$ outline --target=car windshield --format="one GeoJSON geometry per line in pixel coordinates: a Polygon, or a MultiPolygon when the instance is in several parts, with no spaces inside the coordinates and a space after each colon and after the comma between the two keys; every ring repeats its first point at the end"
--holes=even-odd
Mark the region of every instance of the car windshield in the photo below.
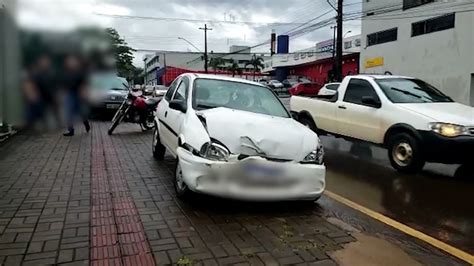
{"type": "Polygon", "coordinates": [[[441,92],[432,86],[425,82],[417,79],[397,78],[391,78],[389,79],[376,79],[377,83],[380,87],[389,100],[394,103],[422,103],[445,102],[454,102],[450,97],[445,95],[441,92]]]}
{"type": "Polygon", "coordinates": [[[240,82],[210,79],[196,79],[194,84],[193,101],[193,108],[200,110],[220,107],[224,107],[268,115],[288,118],[289,114],[283,105],[273,93],[272,91],[265,87],[240,82]]]}

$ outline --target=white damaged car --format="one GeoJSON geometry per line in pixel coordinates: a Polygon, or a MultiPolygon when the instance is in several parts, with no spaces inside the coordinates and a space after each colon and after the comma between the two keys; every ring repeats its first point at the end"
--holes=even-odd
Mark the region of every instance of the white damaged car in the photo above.
{"type": "Polygon", "coordinates": [[[318,137],[313,131],[294,120],[275,94],[267,87],[254,82],[220,76],[197,74],[183,74],[174,81],[158,106],[155,121],[156,125],[152,143],[153,154],[156,159],[163,160],[166,149],[177,159],[175,171],[175,189],[178,196],[183,196],[191,191],[229,198],[248,200],[316,200],[321,196],[325,188],[325,178],[326,170],[323,162],[324,150],[318,137]]]}

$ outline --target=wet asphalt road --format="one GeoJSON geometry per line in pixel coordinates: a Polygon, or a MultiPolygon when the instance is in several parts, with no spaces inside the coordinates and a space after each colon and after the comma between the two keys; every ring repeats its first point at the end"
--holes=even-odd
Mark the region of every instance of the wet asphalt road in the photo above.
{"type": "MultiPolygon", "coordinates": [[[[328,136],[321,138],[325,147],[326,153],[325,161],[327,166],[327,190],[331,191],[359,204],[396,220],[469,253],[474,254],[474,208],[472,198],[474,187],[474,173],[470,173],[460,176],[458,171],[459,165],[427,164],[422,172],[415,175],[400,174],[391,168],[385,149],[364,143],[352,142],[328,136]]],[[[289,98],[283,98],[282,101],[288,106],[289,98]]]]}

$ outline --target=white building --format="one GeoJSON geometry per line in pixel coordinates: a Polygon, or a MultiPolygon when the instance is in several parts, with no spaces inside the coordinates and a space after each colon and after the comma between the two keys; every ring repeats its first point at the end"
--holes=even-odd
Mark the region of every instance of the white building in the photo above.
{"type": "MultiPolygon", "coordinates": [[[[327,59],[332,57],[332,52],[334,44],[334,39],[323,41],[317,43],[312,47],[300,50],[287,54],[276,54],[269,58],[264,63],[264,68],[262,72],[268,73],[274,70],[278,67],[289,67],[307,64],[315,62],[323,59],[327,59]]],[[[345,55],[355,53],[359,53],[361,46],[361,40],[360,35],[355,35],[343,39],[343,54],[345,55]]]]}
{"type": "Polygon", "coordinates": [[[364,18],[362,20],[362,45],[360,61],[360,68],[362,73],[384,73],[388,71],[393,74],[412,76],[425,80],[456,100],[462,103],[474,105],[474,0],[452,0],[448,1],[434,0],[378,0],[374,1],[364,0],[363,5],[364,18]]]}
{"type": "MultiPolygon", "coordinates": [[[[169,51],[164,50],[162,51],[157,51],[153,54],[147,55],[144,57],[145,85],[154,85],[159,84],[157,77],[164,74],[164,68],[166,65],[166,71],[167,79],[164,83],[168,83],[171,75],[171,80],[178,74],[189,72],[196,72],[200,73],[204,72],[204,64],[203,53],[195,52],[169,51]]],[[[220,58],[224,60],[217,70],[213,69],[212,65],[209,63],[208,70],[210,74],[220,70],[224,70],[232,64],[232,61],[237,63],[240,69],[244,72],[248,72],[252,70],[252,66],[248,65],[253,56],[260,57],[265,60],[270,59],[269,55],[258,53],[254,54],[241,51],[242,49],[232,53],[215,53],[211,52],[208,54],[209,62],[215,58],[220,58]]]]}

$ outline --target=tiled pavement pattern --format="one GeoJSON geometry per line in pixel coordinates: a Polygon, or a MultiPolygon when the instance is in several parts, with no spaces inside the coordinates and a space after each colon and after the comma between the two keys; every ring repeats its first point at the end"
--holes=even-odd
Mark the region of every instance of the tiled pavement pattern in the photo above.
{"type": "Polygon", "coordinates": [[[92,145],[91,181],[92,195],[91,263],[93,265],[154,265],[153,259],[140,218],[129,191],[117,157],[113,146],[111,145],[109,136],[104,137],[106,131],[94,131],[92,145]]]}
{"type": "Polygon", "coordinates": [[[231,201],[198,195],[189,200],[179,200],[175,198],[172,185],[173,160],[168,156],[164,162],[155,162],[151,155],[151,133],[142,133],[137,125],[120,125],[113,136],[106,135],[107,123],[99,122],[93,124],[93,134],[80,133],[72,138],[64,138],[58,133],[38,136],[18,135],[0,146],[0,264],[11,265],[23,263],[35,265],[46,264],[67,264],[86,265],[92,263],[115,262],[119,264],[143,265],[151,255],[156,265],[180,264],[209,265],[263,265],[294,264],[334,265],[325,252],[341,248],[341,244],[355,240],[351,237],[319,216],[321,212],[317,204],[285,203],[252,203],[231,201]],[[96,249],[104,246],[115,246],[118,253],[114,260],[100,261],[104,256],[96,256],[96,249]],[[97,213],[112,218],[114,222],[102,230],[97,221],[97,213]],[[119,236],[136,232],[139,237],[134,241],[119,236]],[[132,224],[130,229],[122,229],[121,224],[132,224]],[[132,255],[139,255],[140,262],[127,260],[138,257],[132,255]],[[129,244],[142,247],[138,249],[129,249],[129,244]],[[144,231],[145,236],[139,234],[144,231]]]}

